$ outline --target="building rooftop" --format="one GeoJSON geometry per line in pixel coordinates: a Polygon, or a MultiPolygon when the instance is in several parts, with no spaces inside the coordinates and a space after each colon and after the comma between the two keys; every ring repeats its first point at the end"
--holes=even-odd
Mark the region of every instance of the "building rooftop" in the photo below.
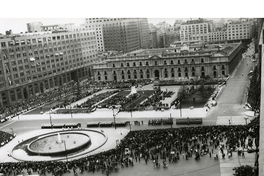
{"type": "Polygon", "coordinates": [[[174,57],[199,56],[203,55],[226,56],[230,55],[233,51],[234,49],[238,47],[240,43],[230,43],[226,44],[210,44],[203,46],[205,45],[197,45],[187,46],[185,43],[184,45],[173,48],[168,48],[148,49],[142,49],[128,53],[124,54],[114,55],[105,56],[104,63],[107,63],[109,61],[127,60],[148,59],[154,56],[157,56],[163,58],[174,57]]]}
{"type": "Polygon", "coordinates": [[[201,18],[196,19],[198,20],[189,20],[185,22],[182,23],[182,25],[195,24],[203,23],[210,22],[208,20],[201,18]]]}

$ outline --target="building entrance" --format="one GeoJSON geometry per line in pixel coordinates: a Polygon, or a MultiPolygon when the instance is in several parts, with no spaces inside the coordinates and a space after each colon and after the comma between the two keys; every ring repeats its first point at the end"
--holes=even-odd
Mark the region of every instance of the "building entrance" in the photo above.
{"type": "Polygon", "coordinates": [[[27,88],[23,88],[24,99],[28,99],[28,93],[26,89],[27,88]]]}
{"type": "Polygon", "coordinates": [[[159,79],[160,75],[159,77],[159,71],[157,70],[155,70],[154,75],[155,75],[155,79],[159,79]]]}

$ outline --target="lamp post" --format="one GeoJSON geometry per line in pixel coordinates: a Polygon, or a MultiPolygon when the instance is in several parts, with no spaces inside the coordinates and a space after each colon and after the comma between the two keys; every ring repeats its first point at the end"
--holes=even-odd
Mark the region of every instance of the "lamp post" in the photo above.
{"type": "Polygon", "coordinates": [[[132,99],[130,99],[130,104],[129,108],[130,106],[130,111],[131,117],[132,119],[132,112],[131,105],[132,99]]]}
{"type": "Polygon", "coordinates": [[[12,130],[12,134],[14,137],[14,133],[13,128],[9,128],[12,130]]]}
{"type": "Polygon", "coordinates": [[[247,123],[248,117],[244,117],[246,125],[247,125],[247,123]]]}
{"type": "Polygon", "coordinates": [[[182,114],[181,103],[181,98],[179,102],[180,104],[179,106],[180,110],[180,117],[182,117],[182,114]]]}
{"type": "Polygon", "coordinates": [[[67,150],[66,145],[66,143],[64,139],[63,141],[64,145],[66,154],[66,161],[68,162],[67,150]]]}
{"type": "Polygon", "coordinates": [[[51,129],[53,129],[53,127],[51,117],[51,104],[48,105],[50,105],[50,109],[49,113],[50,121],[51,129]]]}
{"type": "Polygon", "coordinates": [[[112,106],[113,114],[114,122],[114,126],[116,130],[116,122],[115,117],[116,119],[116,113],[114,112],[115,106],[112,106]]]}
{"type": "Polygon", "coordinates": [[[70,104],[70,110],[71,118],[73,118],[72,113],[72,109],[70,104]]]}

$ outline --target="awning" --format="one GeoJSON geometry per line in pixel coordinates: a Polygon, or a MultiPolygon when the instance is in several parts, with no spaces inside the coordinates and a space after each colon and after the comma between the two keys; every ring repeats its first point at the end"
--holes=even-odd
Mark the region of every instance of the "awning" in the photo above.
{"type": "Polygon", "coordinates": [[[58,54],[63,55],[62,51],[61,53],[58,54]]]}
{"type": "Polygon", "coordinates": [[[56,53],[55,56],[58,56],[60,54],[56,53]]]}
{"type": "Polygon", "coordinates": [[[35,61],[35,58],[31,57],[30,60],[31,61],[35,61]]]}

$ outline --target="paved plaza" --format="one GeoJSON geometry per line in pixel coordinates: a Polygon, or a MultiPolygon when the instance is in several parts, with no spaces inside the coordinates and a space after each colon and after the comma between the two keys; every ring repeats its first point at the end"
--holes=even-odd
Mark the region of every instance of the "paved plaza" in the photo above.
{"type": "MultiPolygon", "coordinates": [[[[163,111],[149,111],[123,112],[119,112],[116,117],[116,123],[128,121],[132,122],[131,129],[128,127],[113,129],[115,128],[91,128],[91,129],[103,131],[108,137],[107,142],[100,148],[90,153],[93,154],[114,148],[119,141],[131,130],[135,130],[163,128],[170,128],[170,126],[147,126],[148,120],[152,119],[167,118],[172,117],[174,120],[178,118],[199,117],[203,117],[203,125],[236,125],[248,123],[251,118],[253,118],[251,113],[243,107],[245,100],[244,94],[249,81],[248,77],[241,74],[249,72],[253,64],[250,59],[244,57],[241,61],[236,70],[227,82],[226,86],[221,93],[217,100],[217,106],[211,108],[209,112],[204,108],[171,109],[163,111]],[[133,124],[134,121],[138,121],[142,124],[139,126],[133,124]]],[[[158,176],[162,175],[167,176],[230,176],[234,173],[233,168],[242,165],[254,165],[255,154],[245,152],[245,159],[233,152],[233,157],[224,159],[220,157],[218,161],[208,155],[203,156],[197,162],[194,158],[184,159],[181,157],[179,161],[175,163],[170,163],[166,169],[163,168],[155,169],[152,163],[146,164],[142,159],[141,163],[135,162],[135,166],[122,169],[118,172],[114,172],[109,175],[118,176],[124,175],[129,176],[158,176]]],[[[45,133],[53,130],[44,130],[39,128],[43,124],[49,124],[52,119],[52,123],[81,123],[84,129],[87,123],[99,122],[113,122],[113,111],[110,109],[99,109],[94,112],[87,114],[63,114],[31,113],[18,116],[0,125],[0,129],[4,131],[11,132],[11,127],[17,135],[12,141],[0,149],[1,154],[0,158],[0,162],[15,162],[16,160],[8,155],[13,147],[23,140],[35,135],[45,133]]],[[[95,175],[93,176],[105,175],[100,172],[90,173],[88,174],[84,173],[79,175],[95,175]]],[[[72,104],[71,106],[85,102],[89,96],[72,104]]],[[[152,85],[143,86],[143,90],[151,89],[152,85]]],[[[173,124],[172,128],[177,128],[182,126],[173,124]]],[[[214,152],[220,152],[216,148],[214,152]]],[[[65,175],[73,175],[73,172],[65,175]]],[[[35,111],[38,112],[38,107],[35,111]]]]}

